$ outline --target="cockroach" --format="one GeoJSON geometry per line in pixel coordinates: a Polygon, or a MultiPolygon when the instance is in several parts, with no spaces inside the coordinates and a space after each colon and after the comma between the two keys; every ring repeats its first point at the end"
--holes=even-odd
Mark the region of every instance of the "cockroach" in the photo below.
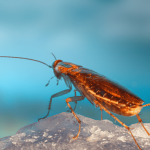
{"type": "Polygon", "coordinates": [[[132,116],[136,115],[137,118],[148,135],[150,135],[150,134],[144,126],[142,120],[139,115],[140,112],[143,107],[150,106],[150,103],[145,105],[141,105],[145,102],[137,96],[135,95],[125,88],[109,80],[105,77],[101,75],[100,75],[96,72],[75,64],[67,62],[63,62],[62,60],[57,60],[53,53],[55,60],[51,66],[43,62],[36,60],[28,58],[19,57],[7,56],[0,56],[0,57],[15,58],[25,59],[39,62],[53,69],[54,74],[58,81],[62,78],[63,78],[68,89],[64,90],[52,95],[50,98],[49,106],[48,108],[48,112],[46,116],[42,118],[39,118],[38,120],[46,118],[49,114],[51,107],[53,97],[54,98],[69,93],[72,89],[72,84],[73,84],[75,88],[80,94],[80,96],[76,96],[76,90],[75,92],[75,96],[73,97],[68,97],[66,100],[67,105],[70,109],[79,124],[79,129],[77,135],[72,138],[73,139],[77,139],[80,133],[81,126],[81,122],[70,105],[69,102],[75,102],[84,100],[85,96],[93,105],[99,106],[101,111],[101,121],[102,119],[102,110],[104,110],[116,120],[129,131],[135,143],[140,150],[142,150],[141,149],[134,137],[129,127],[126,125],[111,113],[112,112],[120,115],[127,116],[132,116]]]}

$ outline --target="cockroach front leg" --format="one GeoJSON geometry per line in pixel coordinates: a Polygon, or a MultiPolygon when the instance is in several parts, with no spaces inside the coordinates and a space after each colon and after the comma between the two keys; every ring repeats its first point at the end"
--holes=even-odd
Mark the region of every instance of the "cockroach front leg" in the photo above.
{"type": "Polygon", "coordinates": [[[46,116],[42,118],[39,118],[38,121],[47,117],[49,114],[51,108],[52,98],[56,97],[67,94],[68,93],[71,91],[72,87],[68,88],[70,89],[64,90],[55,94],[51,96],[48,109],[48,112],[46,116]]]}
{"type": "Polygon", "coordinates": [[[73,97],[70,97],[66,99],[66,102],[71,111],[78,122],[79,124],[79,130],[76,136],[75,135],[72,139],[76,140],[78,137],[80,133],[81,126],[81,122],[80,119],[79,119],[70,105],[69,102],[74,102],[72,101],[76,102],[74,101],[80,101],[84,99],[86,97],[82,96],[77,96],[73,97]]]}

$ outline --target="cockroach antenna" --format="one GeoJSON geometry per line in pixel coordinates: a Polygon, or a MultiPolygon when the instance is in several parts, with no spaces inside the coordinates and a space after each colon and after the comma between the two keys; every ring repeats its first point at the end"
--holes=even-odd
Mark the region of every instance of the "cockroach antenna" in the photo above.
{"type": "Polygon", "coordinates": [[[50,78],[48,82],[45,86],[48,86],[50,82],[51,79],[55,77],[56,76],[54,76],[50,78]]]}
{"type": "MultiPolygon", "coordinates": [[[[25,59],[33,61],[39,62],[49,67],[50,68],[51,68],[53,67],[41,61],[33,59],[21,57],[7,56],[0,56],[1,57],[8,58],[12,58],[25,59]]],[[[50,81],[50,79],[47,84],[44,86],[48,86],[50,81]]],[[[55,55],[54,57],[56,58],[55,55]]],[[[54,77],[50,78],[51,79],[54,77]]]]}
{"type": "Polygon", "coordinates": [[[59,80],[57,78],[57,84],[55,85],[58,85],[59,84],[59,80]]]}
{"type": "Polygon", "coordinates": [[[50,68],[51,68],[53,67],[41,61],[33,59],[21,57],[8,56],[0,56],[1,57],[8,58],[12,58],[25,59],[33,61],[36,61],[41,63],[49,67],[50,68]]]}
{"type": "Polygon", "coordinates": [[[54,56],[55,60],[57,60],[54,54],[52,53],[50,53],[54,56]]]}

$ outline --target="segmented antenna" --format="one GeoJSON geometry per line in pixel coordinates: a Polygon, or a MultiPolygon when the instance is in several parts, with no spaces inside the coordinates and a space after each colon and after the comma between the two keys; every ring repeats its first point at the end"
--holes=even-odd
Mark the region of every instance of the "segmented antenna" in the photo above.
{"type": "Polygon", "coordinates": [[[54,76],[50,78],[48,82],[45,86],[48,86],[50,82],[51,79],[55,77],[56,76],[54,76]]]}
{"type": "Polygon", "coordinates": [[[57,84],[56,85],[60,84],[59,83],[59,79],[57,79],[57,84]]]}
{"type": "Polygon", "coordinates": [[[52,53],[50,53],[54,56],[55,60],[57,60],[54,54],[52,53]]]}
{"type": "Polygon", "coordinates": [[[33,59],[21,57],[17,57],[9,56],[0,56],[1,57],[10,58],[14,58],[25,59],[39,62],[51,68],[53,68],[51,66],[41,61],[33,59]]]}

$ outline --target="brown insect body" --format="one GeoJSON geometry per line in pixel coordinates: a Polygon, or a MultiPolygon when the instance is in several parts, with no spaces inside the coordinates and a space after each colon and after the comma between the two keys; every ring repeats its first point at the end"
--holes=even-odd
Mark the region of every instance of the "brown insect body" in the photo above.
{"type": "Polygon", "coordinates": [[[138,97],[133,94],[128,90],[109,80],[104,77],[93,71],[71,63],[63,62],[59,64],[57,72],[60,71],[60,74],[64,74],[69,77],[72,83],[77,90],[83,95],[93,104],[94,104],[94,100],[96,100],[100,102],[104,107],[110,111],[120,115],[127,116],[133,116],[137,114],[141,111],[142,105],[144,101],[142,100],[138,97]],[[69,68],[67,67],[65,66],[69,66],[69,68]]]}

